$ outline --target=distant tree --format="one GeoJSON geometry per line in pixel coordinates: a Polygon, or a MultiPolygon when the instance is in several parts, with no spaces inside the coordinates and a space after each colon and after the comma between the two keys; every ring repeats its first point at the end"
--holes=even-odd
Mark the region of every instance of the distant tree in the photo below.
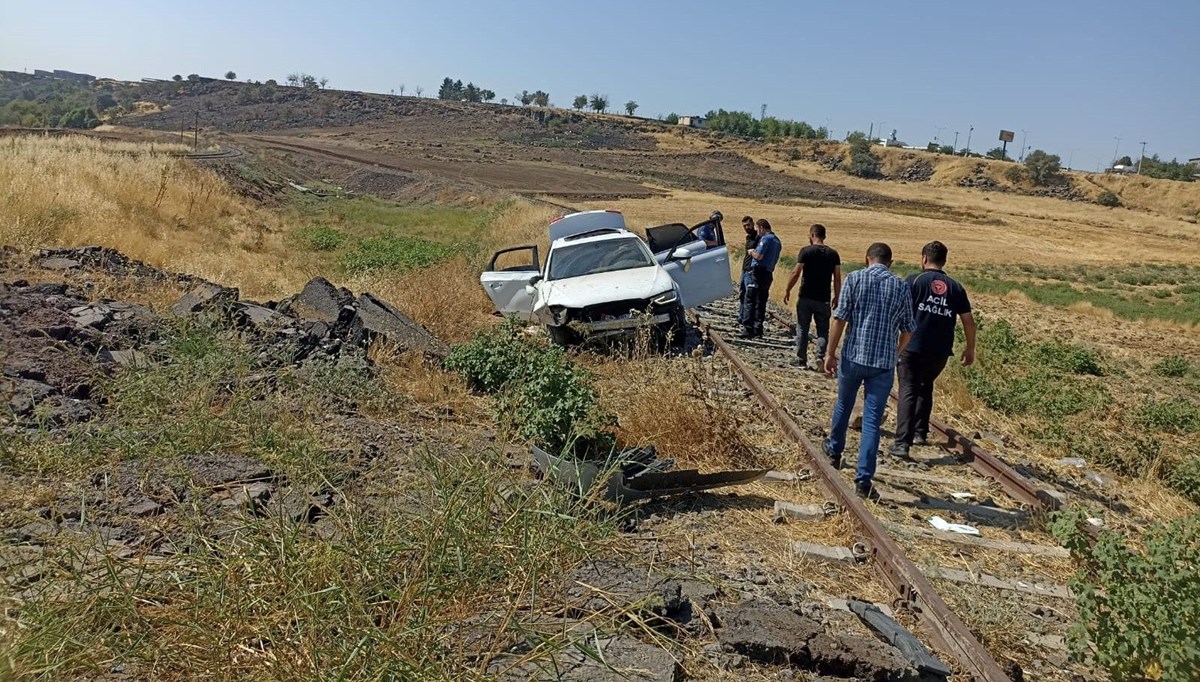
{"type": "Polygon", "coordinates": [[[319,88],[319,82],[314,76],[307,74],[300,74],[300,84],[307,89],[315,89],[319,88]]]}
{"type": "Polygon", "coordinates": [[[1128,156],[1124,156],[1114,162],[1114,165],[1118,165],[1128,167],[1133,166],[1133,160],[1128,156]]]}
{"type": "Polygon", "coordinates": [[[1156,153],[1155,155],[1142,159],[1140,164],[1143,175],[1154,178],[1190,182],[1194,181],[1200,169],[1197,164],[1189,163],[1182,163],[1175,159],[1169,162],[1163,162],[1156,153]]]}
{"type": "Polygon", "coordinates": [[[854,132],[848,138],[850,159],[846,170],[849,174],[861,177],[870,178],[879,176],[879,159],[871,152],[871,141],[862,132],[854,132]]]}
{"type": "Polygon", "coordinates": [[[950,155],[956,154],[954,148],[952,145],[941,145],[937,151],[943,154],[950,155]]]}
{"type": "Polygon", "coordinates": [[[102,93],[96,97],[96,107],[100,112],[117,106],[117,99],[110,93],[102,93]]]}
{"type": "Polygon", "coordinates": [[[667,115],[663,120],[666,123],[672,125],[677,125],[679,120],[679,115],[673,112],[667,115]]]}
{"type": "Polygon", "coordinates": [[[1035,185],[1042,186],[1051,184],[1061,177],[1060,157],[1039,149],[1032,152],[1026,156],[1024,164],[1030,181],[1035,185]]]}
{"type": "Polygon", "coordinates": [[[469,102],[482,102],[482,91],[470,81],[463,89],[462,94],[462,99],[469,102]]]}
{"type": "Polygon", "coordinates": [[[230,70],[225,73],[225,79],[232,81],[237,79],[237,75],[234,71],[230,70]]]}
{"type": "Polygon", "coordinates": [[[496,93],[489,89],[481,89],[480,94],[481,100],[484,102],[490,102],[496,99],[496,93]]]}
{"type": "Polygon", "coordinates": [[[286,82],[291,86],[299,86],[301,83],[301,75],[298,73],[289,73],[286,78],[286,82]]]}
{"type": "Polygon", "coordinates": [[[534,99],[534,95],[526,90],[523,90],[517,97],[518,101],[524,106],[528,106],[533,103],[534,99]]]}
{"type": "Polygon", "coordinates": [[[596,93],[591,96],[589,100],[589,104],[592,109],[597,112],[605,112],[609,103],[607,95],[603,95],[596,93]]]}
{"type": "Polygon", "coordinates": [[[403,84],[400,84],[398,89],[399,89],[400,96],[403,96],[406,88],[405,84],[401,83],[403,84]]]}
{"type": "Polygon", "coordinates": [[[271,89],[275,89],[278,85],[277,81],[273,79],[269,79],[263,84],[267,87],[271,89]]]}
{"type": "Polygon", "coordinates": [[[322,89],[326,88],[327,85],[330,79],[323,77],[319,79],[319,87],[322,89]]]}
{"type": "Polygon", "coordinates": [[[177,82],[181,82],[183,79],[182,75],[178,74],[175,74],[172,78],[173,81],[177,82]]]}
{"type": "Polygon", "coordinates": [[[197,82],[202,78],[198,74],[192,73],[187,76],[187,80],[190,82],[197,82]]]}
{"type": "Polygon", "coordinates": [[[639,105],[636,101],[631,100],[626,102],[624,106],[628,116],[633,116],[635,112],[639,105]]]}
{"type": "Polygon", "coordinates": [[[993,159],[1007,161],[1011,160],[1007,154],[1003,147],[997,147],[986,152],[985,157],[993,159]]]}
{"type": "Polygon", "coordinates": [[[573,100],[572,104],[573,108],[580,111],[584,109],[588,104],[588,99],[587,95],[577,95],[573,100]]]}
{"type": "Polygon", "coordinates": [[[422,95],[424,91],[423,87],[419,85],[415,87],[414,92],[419,99],[422,95]]]}
{"type": "Polygon", "coordinates": [[[58,125],[63,128],[82,129],[89,129],[97,127],[100,123],[97,114],[90,108],[78,108],[65,113],[59,120],[58,125]]]}
{"type": "Polygon", "coordinates": [[[504,106],[507,106],[509,101],[507,98],[501,98],[500,100],[500,104],[504,106]]]}
{"type": "Polygon", "coordinates": [[[532,101],[535,106],[546,107],[550,105],[550,97],[548,93],[541,90],[537,90],[532,95],[532,101]]]}

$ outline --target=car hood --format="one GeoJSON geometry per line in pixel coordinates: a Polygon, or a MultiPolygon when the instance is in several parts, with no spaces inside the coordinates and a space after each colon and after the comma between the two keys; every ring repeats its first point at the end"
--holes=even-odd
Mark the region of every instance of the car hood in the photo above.
{"type": "Polygon", "coordinates": [[[547,306],[562,306],[570,308],[580,308],[601,303],[631,299],[647,299],[673,289],[674,284],[669,274],[660,265],[603,273],[559,280],[544,281],[539,284],[541,289],[539,304],[547,306]]]}

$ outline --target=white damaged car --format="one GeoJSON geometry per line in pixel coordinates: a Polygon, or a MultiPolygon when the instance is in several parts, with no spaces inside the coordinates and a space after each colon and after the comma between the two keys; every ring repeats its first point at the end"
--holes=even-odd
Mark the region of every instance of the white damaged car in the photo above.
{"type": "Polygon", "coordinates": [[[645,239],[627,230],[622,214],[616,211],[589,211],[570,214],[552,221],[549,231],[550,248],[543,268],[536,245],[523,245],[495,253],[480,281],[499,313],[543,324],[555,342],[566,345],[589,339],[628,334],[649,326],[661,332],[664,337],[682,340],[685,310],[728,296],[732,291],[729,255],[724,241],[720,212],[692,228],[679,223],[648,228],[645,239]],[[697,234],[703,227],[709,236],[716,235],[716,245],[708,246],[697,234]]]}

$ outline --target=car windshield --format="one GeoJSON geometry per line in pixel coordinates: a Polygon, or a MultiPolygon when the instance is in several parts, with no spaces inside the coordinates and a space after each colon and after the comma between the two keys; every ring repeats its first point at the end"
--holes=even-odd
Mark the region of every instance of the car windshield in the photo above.
{"type": "Polygon", "coordinates": [[[614,271],[653,266],[654,261],[640,240],[636,238],[614,239],[563,246],[554,250],[550,262],[548,279],[556,280],[614,271]]]}

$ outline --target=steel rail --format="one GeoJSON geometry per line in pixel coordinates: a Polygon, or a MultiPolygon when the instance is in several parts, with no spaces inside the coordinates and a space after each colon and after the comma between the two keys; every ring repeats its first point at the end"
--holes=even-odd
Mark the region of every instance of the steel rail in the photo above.
{"type": "Polygon", "coordinates": [[[989,653],[939,596],[933,586],[891,537],[886,530],[843,480],[825,454],[812,443],[799,425],[795,422],[732,347],[702,319],[697,318],[698,323],[713,346],[727,358],[746,385],[790,438],[803,448],[816,471],[820,474],[823,487],[851,513],[867,533],[874,557],[873,564],[884,580],[895,589],[901,600],[915,613],[930,635],[936,647],[953,655],[963,669],[982,682],[1009,682],[1009,678],[989,653]]]}
{"type": "MultiPolygon", "coordinates": [[[[1020,474],[998,457],[955,429],[931,417],[929,426],[937,436],[945,440],[942,445],[945,449],[958,455],[978,473],[997,482],[1006,493],[1014,499],[1035,509],[1043,511],[1055,511],[1061,508],[1061,501],[1044,489],[1037,486],[1028,478],[1020,474]]],[[[769,313],[772,318],[795,333],[795,325],[772,309],[769,313]]],[[[894,401],[898,401],[898,395],[894,390],[889,397],[894,401]]]]}

